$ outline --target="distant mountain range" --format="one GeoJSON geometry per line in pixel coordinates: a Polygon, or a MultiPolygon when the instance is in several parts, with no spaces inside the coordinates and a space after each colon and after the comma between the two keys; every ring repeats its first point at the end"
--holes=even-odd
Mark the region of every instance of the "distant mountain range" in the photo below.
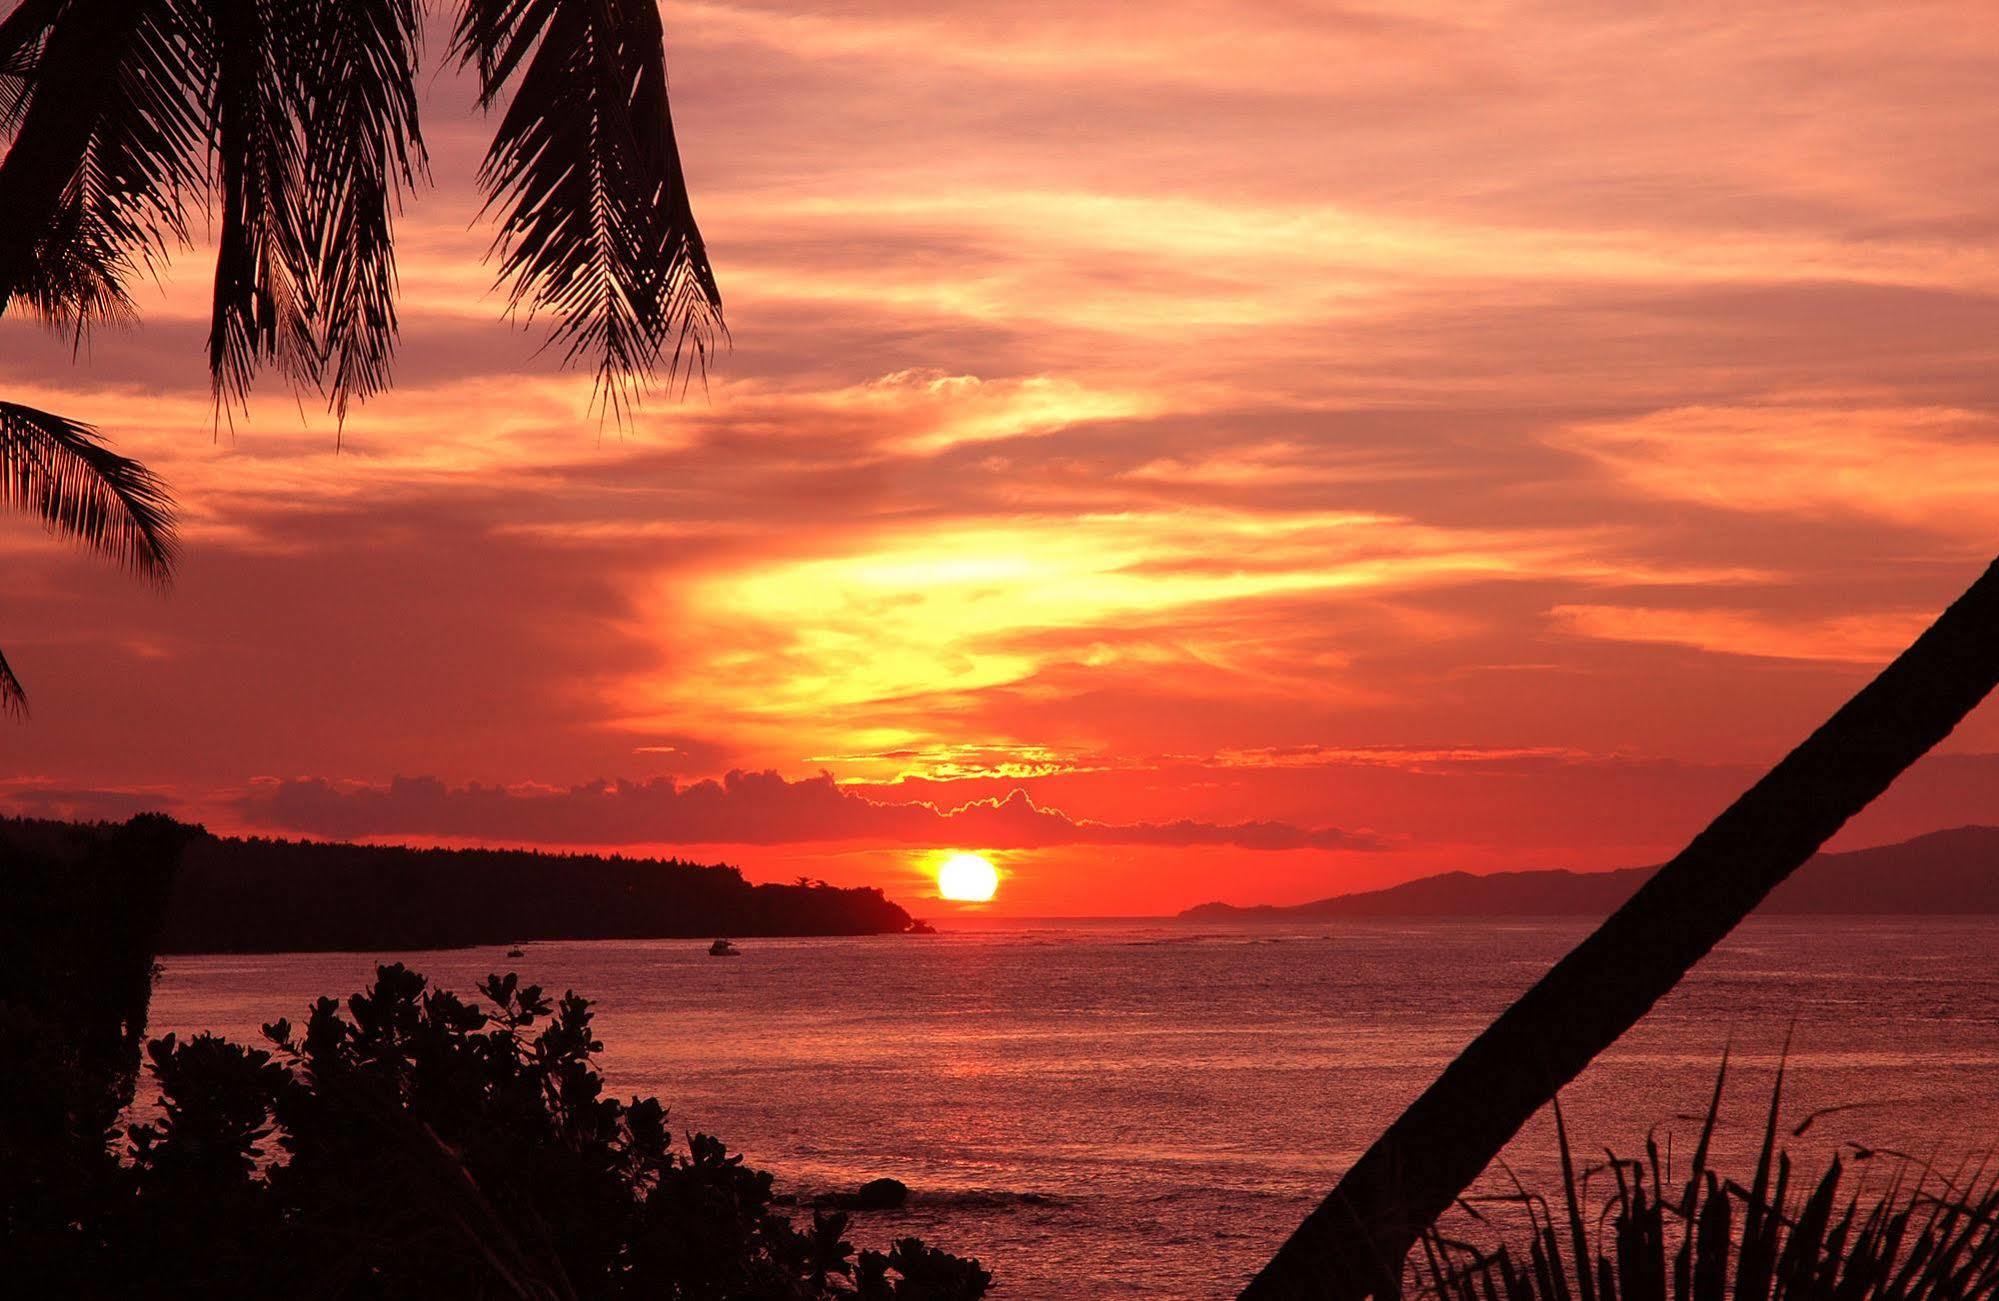
{"type": "MultiPolygon", "coordinates": [[[[1895,844],[1857,851],[1819,854],[1775,890],[1758,911],[1763,915],[1900,914],[1999,914],[1999,827],[1973,826],[1933,833],[1895,844]]],[[[1472,874],[1460,871],[1425,877],[1386,889],[1341,895],[1297,905],[1240,907],[1211,902],[1184,910],[1178,917],[1193,921],[1289,921],[1360,917],[1427,917],[1606,916],[1629,898],[1657,867],[1644,867],[1598,872],[1547,870],[1472,874]]]]}

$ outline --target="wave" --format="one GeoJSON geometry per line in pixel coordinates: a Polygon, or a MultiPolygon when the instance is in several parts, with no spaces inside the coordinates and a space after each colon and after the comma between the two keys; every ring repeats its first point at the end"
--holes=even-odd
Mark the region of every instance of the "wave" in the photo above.
{"type": "MultiPolygon", "coordinates": [[[[1043,1192],[987,1189],[931,1190],[927,1191],[911,1189],[905,1202],[887,1213],[902,1213],[914,1209],[946,1211],[1004,1211],[1019,1208],[1059,1207],[1070,1204],[1069,1199],[1043,1192]]],[[[780,1206],[809,1208],[845,1194],[835,1191],[798,1190],[773,1197],[773,1204],[780,1206]]],[[[883,1213],[860,1208],[846,1207],[857,1214],[883,1213]]]]}
{"type": "Polygon", "coordinates": [[[1019,1207],[1045,1207],[1066,1205],[1068,1200],[1052,1194],[1028,1191],[982,1190],[956,1190],[925,1193],[912,1191],[910,1202],[916,1205],[946,1209],[992,1209],[1001,1210],[1019,1207]]]}

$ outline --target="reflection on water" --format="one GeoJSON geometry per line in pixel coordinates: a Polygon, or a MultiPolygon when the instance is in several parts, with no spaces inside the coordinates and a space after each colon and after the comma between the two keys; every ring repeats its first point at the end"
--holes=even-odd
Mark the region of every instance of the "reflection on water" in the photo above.
{"type": "MultiPolygon", "coordinates": [[[[907,1212],[863,1216],[856,1235],[869,1243],[912,1231],[988,1261],[1014,1298],[1091,1295],[1210,1296],[1232,1293],[1367,1143],[1470,1037],[1584,932],[1578,923],[1507,921],[1185,929],[1169,923],[1054,923],[926,937],[742,941],[742,957],[718,962],[697,942],[532,943],[520,960],[477,949],[398,956],[443,985],[469,993],[477,979],[499,969],[597,1000],[606,1082],[620,1094],[659,1094],[678,1125],[718,1134],[793,1191],[847,1188],[882,1174],[903,1179],[917,1194],[907,1212]]],[[[1703,1108],[1723,1047],[1733,1043],[1737,1105],[1717,1145],[1724,1164],[1754,1151],[1758,1106],[1790,1032],[1792,1116],[1833,1104],[1881,1104],[1823,1119],[1792,1150],[1815,1160],[1848,1138],[1926,1154],[1989,1147],[1999,1135],[1999,920],[1780,920],[1751,923],[1564,1096],[1580,1148],[1638,1150],[1648,1127],[1703,1108]]],[[[360,988],[374,956],[172,957],[154,1001],[153,1032],[211,1030],[248,1040],[279,1014],[299,1019],[312,997],[360,988]]],[[[1529,1185],[1552,1175],[1549,1126],[1535,1121],[1507,1156],[1529,1185]]]]}

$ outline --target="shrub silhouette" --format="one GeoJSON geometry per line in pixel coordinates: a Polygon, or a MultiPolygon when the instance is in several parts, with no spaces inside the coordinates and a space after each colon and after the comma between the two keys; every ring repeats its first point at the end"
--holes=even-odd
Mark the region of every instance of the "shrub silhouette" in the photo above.
{"type": "Polygon", "coordinates": [[[866,1301],[978,1301],[992,1281],[982,1266],[907,1238],[885,1253],[853,1251],[844,1214],[819,1214],[802,1230],[772,1208],[772,1179],[708,1136],[690,1132],[676,1149],[658,1100],[608,1098],[591,1058],[599,1051],[588,1001],[572,992],[558,999],[508,973],[480,985],[491,1008],[475,1007],[399,964],[378,967],[372,987],[341,1002],[319,999],[300,1029],[284,1019],[264,1027],[265,1048],[207,1036],[155,1039],[146,1047],[163,1114],[127,1130],[126,1161],[83,1161],[65,1188],[40,1187],[38,1233],[8,1237],[13,1277],[42,1294],[219,1298],[285,1290],[326,1297],[603,1299],[862,1298],[866,1301]]]}
{"type": "MultiPolygon", "coordinates": [[[[1999,1295],[1999,1178],[1982,1162],[1968,1162],[1953,1176],[1905,1159],[1885,1187],[1841,1194],[1847,1166],[1836,1156],[1816,1180],[1794,1179],[1793,1163],[1777,1142],[1783,1071],[1773,1089],[1757,1165],[1748,1185],[1724,1177],[1706,1162],[1727,1074],[1725,1061],[1684,1182],[1663,1162],[1656,1138],[1648,1137],[1644,1160],[1610,1159],[1579,1177],[1558,1102],[1555,1115],[1563,1173],[1560,1210],[1522,1186],[1514,1198],[1530,1220],[1525,1239],[1488,1249],[1446,1238],[1433,1227],[1423,1238],[1425,1265],[1413,1271],[1417,1295],[1440,1301],[1965,1301],[1999,1295]],[[1591,1175],[1607,1172],[1614,1185],[1594,1219],[1594,1239],[1584,1212],[1591,1175]]],[[[1895,1155],[1854,1147],[1855,1163],[1895,1155]]],[[[1801,1136],[1817,1117],[1812,1115],[1791,1132],[1801,1136]]]]}

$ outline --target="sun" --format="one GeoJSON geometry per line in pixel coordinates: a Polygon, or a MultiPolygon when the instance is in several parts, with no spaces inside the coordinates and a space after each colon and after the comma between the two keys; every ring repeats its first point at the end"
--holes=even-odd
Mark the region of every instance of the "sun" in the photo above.
{"type": "Polygon", "coordinates": [[[999,881],[998,872],[992,863],[981,855],[970,853],[953,853],[937,867],[938,893],[942,899],[965,902],[987,902],[995,896],[999,881]]]}

